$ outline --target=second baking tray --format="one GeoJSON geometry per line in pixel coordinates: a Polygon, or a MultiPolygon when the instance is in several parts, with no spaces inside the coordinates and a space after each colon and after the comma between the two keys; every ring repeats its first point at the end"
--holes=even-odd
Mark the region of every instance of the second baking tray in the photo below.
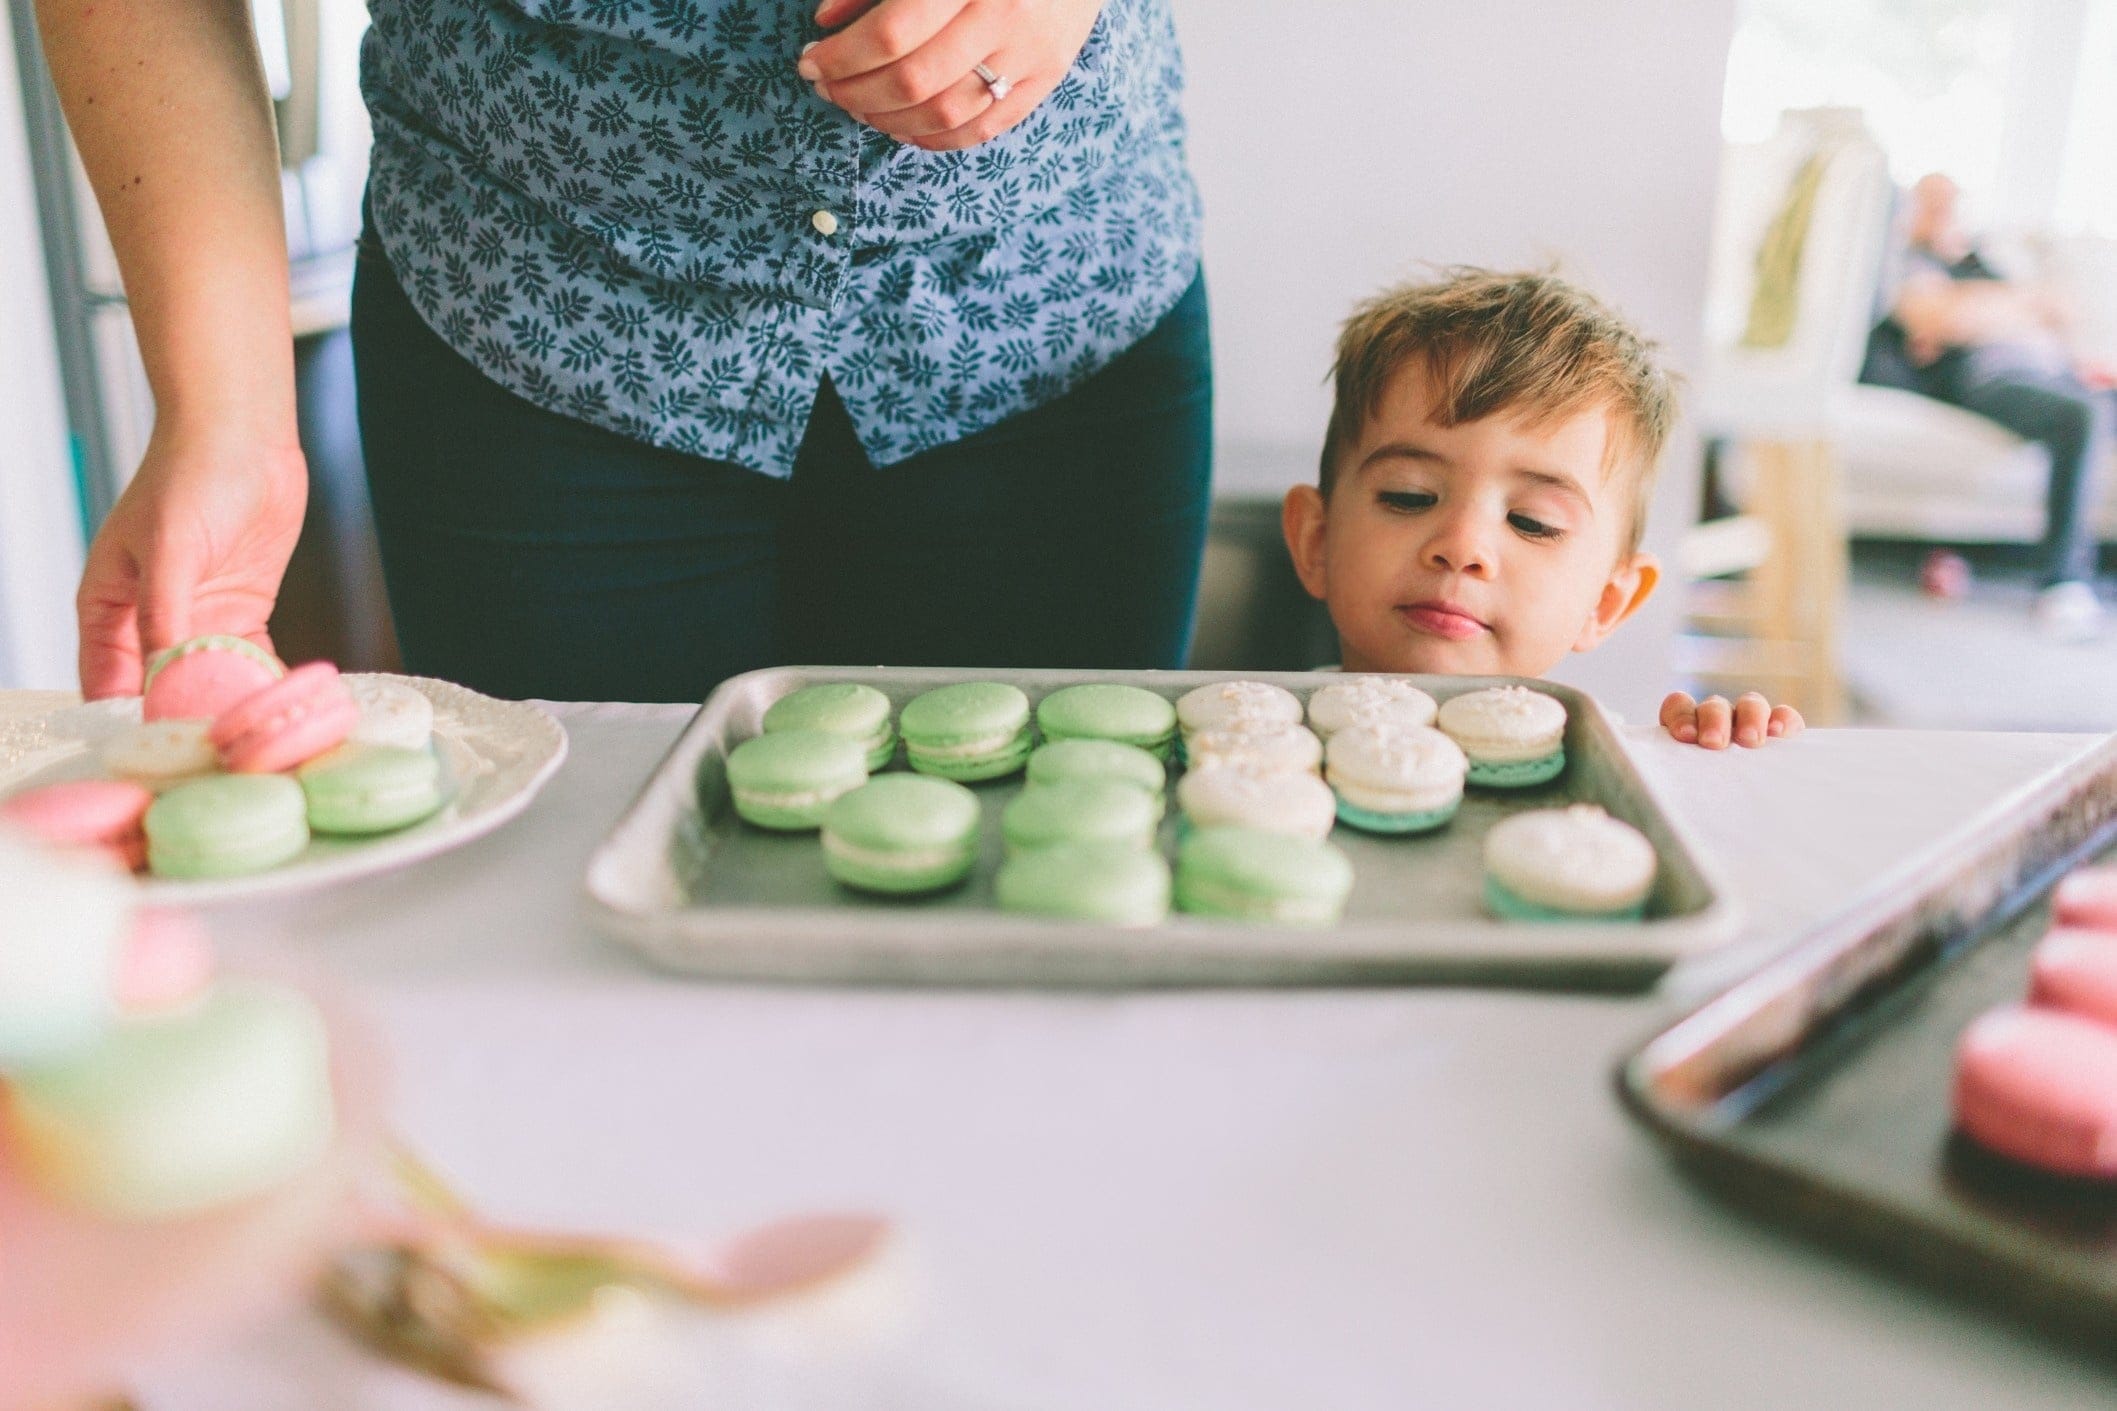
{"type": "MultiPolygon", "coordinates": [[[[1173,699],[1200,685],[1239,678],[1272,682],[1303,697],[1334,678],[1311,673],[1103,672],[791,667],[747,673],[718,688],[590,860],[585,885],[595,924],[668,968],[709,976],[808,981],[1117,986],[1241,984],[1341,984],[1446,981],[1599,988],[1642,988],[1675,959],[1729,939],[1737,920],[1723,889],[1629,761],[1608,719],[1590,697],[1562,685],[1535,683],[1568,706],[1567,771],[1550,785],[1526,791],[1469,790],[1457,819],[1435,835],[1384,839],[1340,827],[1331,836],[1355,864],[1356,882],[1341,923],[1324,929],[1252,924],[1174,915],[1157,927],[1127,930],[1002,913],[994,905],[993,880],[1001,855],[998,813],[1022,786],[1018,777],[977,786],[985,813],[979,862],[966,886],[928,898],[886,901],[841,888],[827,876],[815,834],[772,834],[746,826],[733,814],[724,777],[727,750],[758,732],[765,708],[795,688],[827,681],[861,681],[883,690],[898,708],[923,691],[962,680],[1006,680],[1036,700],[1060,687],[1094,681],[1138,685],[1173,699]],[[1506,923],[1482,910],[1482,836],[1500,817],[1575,801],[1594,801],[1644,831],[1659,853],[1660,869],[1645,920],[1635,923],[1506,923]]],[[[1498,682],[1488,678],[1411,678],[1439,699],[1498,682]]],[[[1173,857],[1173,796],[1162,849],[1173,857]]]]}
{"type": "Polygon", "coordinates": [[[2049,888],[2065,870],[2117,843],[2117,738],[2025,788],[1978,832],[1945,842],[1879,881],[1863,902],[1651,1040],[1619,1070],[1622,1100],[1695,1175],[1744,1207],[2117,1360],[2117,1184],[2053,1179],[1987,1154],[1950,1130],[1954,1050],[1964,1028],[1984,1010],[2025,998],[2030,951],[2047,928],[2049,888]]]}

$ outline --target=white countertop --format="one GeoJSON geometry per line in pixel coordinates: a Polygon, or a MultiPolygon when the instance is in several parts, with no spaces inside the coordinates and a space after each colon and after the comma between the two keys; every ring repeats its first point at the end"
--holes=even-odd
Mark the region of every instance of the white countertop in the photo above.
{"type": "MultiPolygon", "coordinates": [[[[573,755],[534,809],[495,835],[407,871],[293,901],[222,909],[211,918],[229,949],[292,953],[351,981],[393,1046],[400,1130],[493,1215],[574,1228],[711,1232],[806,1208],[874,1207],[900,1219],[907,1239],[887,1270],[823,1309],[712,1324],[687,1393],[648,1405],[776,1408],[1408,1408],[2076,1407],[2113,1401],[2117,1376],[1723,1209],[1685,1183],[1611,1097],[1612,1060],[1671,1011],[1773,952],[1870,882],[2096,742],[2085,736],[1819,731],[1760,751],[1710,755],[1634,729],[1635,755],[1741,896],[1749,921],[1735,948],[1678,969],[1656,995],[1628,999],[1456,990],[1063,994],[724,987],[658,976],[586,930],[576,900],[584,858],[673,739],[689,708],[564,706],[573,755]]],[[[146,1409],[475,1408],[493,1404],[363,1361],[313,1320],[294,1319],[144,1382],[146,1409]]]]}

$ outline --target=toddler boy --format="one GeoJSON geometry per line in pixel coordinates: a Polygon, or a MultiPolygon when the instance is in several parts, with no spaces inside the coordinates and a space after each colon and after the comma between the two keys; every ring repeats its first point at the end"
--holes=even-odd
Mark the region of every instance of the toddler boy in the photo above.
{"type": "MultiPolygon", "coordinates": [[[[1656,462],[1675,416],[1675,389],[1649,343],[1593,297],[1555,276],[1457,268],[1440,281],[1395,287],[1359,307],[1341,333],[1334,370],[1335,402],[1321,457],[1319,483],[1289,490],[1283,506],[1284,533],[1302,584],[1330,610],[1347,671],[1541,676],[1571,652],[1593,650],[1646,601],[1661,578],[1657,560],[1640,549],[1656,462]]],[[[1800,714],[1751,692],[1736,702],[1674,693],[1664,702],[1660,719],[1676,739],[1712,748],[1758,744],[1802,729],[1800,714]]]]}

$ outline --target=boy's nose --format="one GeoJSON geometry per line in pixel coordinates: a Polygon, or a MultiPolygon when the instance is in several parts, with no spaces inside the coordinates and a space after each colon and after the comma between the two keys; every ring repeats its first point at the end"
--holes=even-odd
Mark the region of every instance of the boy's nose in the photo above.
{"type": "Polygon", "coordinates": [[[1493,570],[1494,550],[1485,527],[1477,516],[1465,513],[1450,514],[1433,526],[1433,533],[1426,546],[1426,557],[1430,566],[1444,571],[1473,576],[1486,576],[1493,570]]]}

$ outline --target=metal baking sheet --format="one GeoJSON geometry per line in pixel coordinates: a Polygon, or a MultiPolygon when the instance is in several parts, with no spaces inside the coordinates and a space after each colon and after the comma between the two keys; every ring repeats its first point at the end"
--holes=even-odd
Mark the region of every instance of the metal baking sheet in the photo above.
{"type": "MultiPolygon", "coordinates": [[[[1341,827],[1331,835],[1355,863],[1356,883],[1341,923],[1317,930],[1173,916],[1157,927],[1131,930],[1007,914],[995,908],[992,881],[1001,857],[999,812],[1021,787],[1020,777],[975,786],[986,804],[980,860],[966,886],[921,900],[878,900],[841,887],[829,878],[814,834],[774,835],[741,824],[729,802],[724,773],[727,750],[758,732],[765,708],[797,687],[825,681],[861,681],[883,690],[897,707],[932,687],[967,680],[1010,680],[1036,701],[1060,687],[1087,682],[1133,683],[1174,699],[1200,684],[1239,679],[1270,681],[1304,697],[1333,678],[1310,673],[1119,672],[787,667],[749,673],[718,687],[589,862],[585,888],[595,924],[670,969],[711,976],[784,980],[1078,986],[1338,984],[1450,981],[1600,988],[1642,988],[1676,958],[1729,939],[1737,920],[1729,899],[1628,760],[1606,715],[1590,697],[1564,686],[1536,683],[1568,706],[1568,770],[1549,786],[1505,793],[1473,789],[1448,828],[1424,837],[1380,838],[1341,827]],[[1482,912],[1481,841],[1489,826],[1511,812],[1591,800],[1645,831],[1660,855],[1660,873],[1643,922],[1504,923],[1482,912]]],[[[1413,678],[1439,699],[1503,681],[1496,678],[1413,678]]],[[[1173,797],[1161,844],[1174,859],[1173,797]]]]}
{"type": "Polygon", "coordinates": [[[2117,1185],[2051,1178],[1989,1155],[1951,1130],[1950,1095],[1955,1044],[1977,1014],[2026,995],[2029,951],[2049,926],[2048,893],[2065,871],[2117,844],[2117,738],[2083,761],[2035,782],[2009,801],[1998,821],[1910,863],[1880,883],[1856,909],[1644,1044],[1618,1071],[1619,1090],[1628,1109],[1669,1145],[1685,1169],[1742,1206],[2117,1362],[2117,1185]]]}

